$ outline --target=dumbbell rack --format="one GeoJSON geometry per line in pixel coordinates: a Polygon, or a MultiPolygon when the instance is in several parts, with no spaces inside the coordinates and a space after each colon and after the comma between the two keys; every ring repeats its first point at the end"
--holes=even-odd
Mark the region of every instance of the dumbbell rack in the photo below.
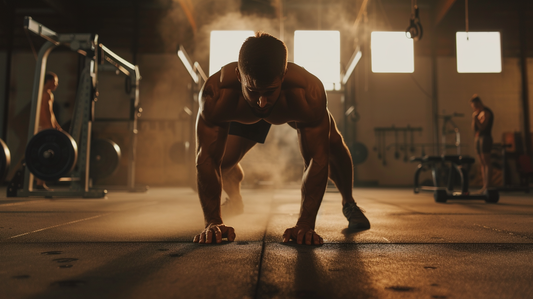
{"type": "Polygon", "coordinates": [[[73,197],[100,198],[106,196],[107,190],[91,188],[89,173],[92,124],[94,117],[94,105],[97,99],[98,65],[107,61],[129,77],[133,91],[133,121],[131,126],[132,142],[130,150],[130,166],[128,180],[128,185],[134,187],[136,134],[137,134],[136,120],[140,113],[139,102],[139,84],[140,76],[138,67],[129,63],[98,42],[98,34],[58,34],[35,21],[30,17],[26,17],[24,27],[48,41],[40,48],[35,71],[31,106],[30,123],[28,133],[28,141],[38,132],[39,116],[38,112],[41,106],[47,60],[51,51],[58,46],[62,45],[67,46],[85,57],[85,65],[80,77],[70,134],[77,144],[78,154],[76,165],[69,177],[60,178],[60,181],[67,181],[71,183],[68,189],[48,190],[37,190],[33,187],[34,175],[25,167],[16,173],[7,191],[7,196],[25,197],[30,196],[59,197],[73,197]]]}

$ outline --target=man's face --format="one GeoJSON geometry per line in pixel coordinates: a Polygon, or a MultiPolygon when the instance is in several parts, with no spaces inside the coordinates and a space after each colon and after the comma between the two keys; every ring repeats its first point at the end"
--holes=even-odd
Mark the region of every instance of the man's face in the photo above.
{"type": "Polygon", "coordinates": [[[53,80],[48,80],[46,83],[47,89],[51,89],[49,90],[54,91],[57,89],[58,85],[58,78],[56,75],[53,80]]]}
{"type": "Polygon", "coordinates": [[[269,115],[274,105],[277,101],[281,93],[281,89],[284,77],[278,77],[268,84],[260,84],[253,80],[251,80],[246,76],[241,76],[237,68],[236,71],[241,83],[243,96],[244,98],[251,107],[255,115],[259,117],[265,117],[269,115]]]}
{"type": "Polygon", "coordinates": [[[481,110],[481,105],[478,103],[476,103],[472,102],[471,105],[473,111],[477,111],[481,110]]]}

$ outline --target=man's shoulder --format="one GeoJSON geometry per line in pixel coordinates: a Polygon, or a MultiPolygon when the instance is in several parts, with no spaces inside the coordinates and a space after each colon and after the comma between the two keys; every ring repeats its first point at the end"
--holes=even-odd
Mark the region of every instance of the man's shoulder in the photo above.
{"type": "Polygon", "coordinates": [[[235,69],[238,63],[234,62],[228,64],[224,66],[217,72],[211,75],[207,80],[205,84],[204,89],[208,87],[216,90],[229,88],[227,89],[235,88],[240,89],[240,83],[236,75],[235,69]]]}
{"type": "Polygon", "coordinates": [[[290,62],[287,65],[287,70],[283,84],[285,88],[301,88],[305,89],[314,84],[321,84],[319,80],[312,74],[302,67],[294,63],[290,62]]]}
{"type": "Polygon", "coordinates": [[[237,67],[237,62],[233,62],[223,66],[219,72],[218,83],[219,81],[219,88],[240,88],[240,83],[237,77],[236,71],[235,70],[237,67]]]}
{"type": "Polygon", "coordinates": [[[48,101],[49,100],[53,100],[53,93],[48,91],[49,90],[45,90],[44,92],[43,90],[42,100],[48,101]]]}

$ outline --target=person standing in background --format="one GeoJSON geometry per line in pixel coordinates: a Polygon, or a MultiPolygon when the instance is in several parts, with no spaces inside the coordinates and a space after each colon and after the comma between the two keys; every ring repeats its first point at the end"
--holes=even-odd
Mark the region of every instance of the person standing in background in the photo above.
{"type": "Polygon", "coordinates": [[[494,115],[491,109],[485,106],[477,94],[474,94],[470,101],[471,106],[473,110],[472,119],[472,128],[475,133],[475,143],[476,149],[481,165],[481,170],[483,181],[483,188],[477,192],[479,193],[483,193],[490,187],[491,170],[490,155],[492,147],[493,141],[491,133],[494,119],[494,115]]]}

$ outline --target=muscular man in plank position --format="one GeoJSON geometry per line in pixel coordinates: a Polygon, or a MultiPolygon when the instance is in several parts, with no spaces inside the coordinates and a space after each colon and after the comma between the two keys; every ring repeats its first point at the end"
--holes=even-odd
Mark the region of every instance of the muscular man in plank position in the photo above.
{"type": "Polygon", "coordinates": [[[326,93],[320,80],[296,64],[287,62],[287,48],[283,42],[268,34],[259,32],[247,39],[240,50],[238,62],[228,64],[208,79],[200,93],[200,107],[197,122],[197,171],[198,191],[205,221],[205,229],[192,240],[198,243],[220,243],[224,237],[231,241],[235,239],[235,229],[223,224],[221,213],[221,193],[223,187],[230,199],[222,206],[242,214],[242,198],[240,194],[240,184],[244,176],[243,171],[239,163],[243,156],[258,142],[263,143],[271,125],[288,123],[297,130],[301,151],[305,164],[302,189],[302,200],[299,218],[295,226],[286,230],[283,235],[283,241],[296,240],[298,244],[323,244],[323,239],[314,231],[316,218],[326,188],[328,177],[335,183],[342,196],[343,213],[348,219],[350,228],[369,229],[371,224],[356,204],[352,195],[353,173],[351,156],[327,107],[326,93]]]}

